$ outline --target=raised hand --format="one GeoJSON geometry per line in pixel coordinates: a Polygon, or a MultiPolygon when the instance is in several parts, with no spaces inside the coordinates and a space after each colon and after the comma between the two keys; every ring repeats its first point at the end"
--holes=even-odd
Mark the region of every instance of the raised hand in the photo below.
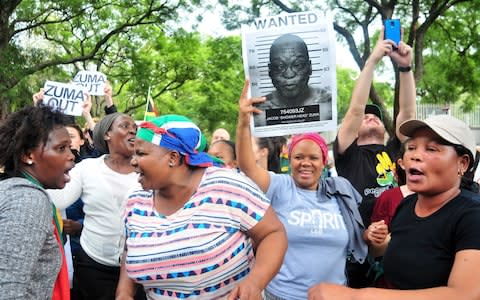
{"type": "Polygon", "coordinates": [[[379,37],[375,46],[370,55],[369,59],[371,59],[377,64],[384,56],[391,55],[392,52],[394,52],[393,49],[395,45],[394,41],[384,39],[384,28],[383,26],[380,32],[379,37]]]}
{"type": "Polygon", "coordinates": [[[34,107],[35,106],[38,106],[42,101],[44,97],[44,90],[42,87],[37,93],[33,94],[32,98],[34,107]]]}
{"type": "Polygon", "coordinates": [[[264,97],[258,97],[248,98],[249,79],[246,79],[244,85],[239,101],[239,125],[250,125],[250,120],[252,113],[261,113],[262,111],[254,106],[255,104],[260,103],[265,101],[267,99],[264,97]]]}

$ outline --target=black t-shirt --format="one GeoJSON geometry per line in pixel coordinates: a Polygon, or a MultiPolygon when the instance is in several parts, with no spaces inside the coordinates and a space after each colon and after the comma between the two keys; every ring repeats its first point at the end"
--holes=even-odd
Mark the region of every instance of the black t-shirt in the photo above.
{"type": "Polygon", "coordinates": [[[384,256],[384,271],[386,280],[398,289],[419,289],[446,286],[454,261],[456,252],[467,249],[480,249],[480,195],[462,189],[460,194],[430,216],[423,218],[416,216],[414,211],[417,200],[417,194],[411,195],[404,199],[398,208],[391,224],[391,240],[384,256]]]}
{"type": "Polygon", "coordinates": [[[338,154],[338,136],[333,145],[335,165],[338,175],[347,178],[357,190],[363,198],[362,204],[358,207],[366,228],[370,223],[370,217],[373,210],[375,199],[385,190],[396,186],[396,182],[392,171],[396,156],[400,148],[401,142],[396,138],[390,139],[386,145],[378,144],[363,145],[361,146],[357,145],[357,139],[347,148],[343,154],[338,154]]]}

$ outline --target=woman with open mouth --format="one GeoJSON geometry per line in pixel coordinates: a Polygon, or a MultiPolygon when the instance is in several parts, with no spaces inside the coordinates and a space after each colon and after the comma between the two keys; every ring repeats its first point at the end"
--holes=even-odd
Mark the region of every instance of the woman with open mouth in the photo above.
{"type": "Polygon", "coordinates": [[[63,190],[53,190],[49,191],[56,205],[60,208],[66,208],[80,198],[83,200],[85,214],[83,228],[80,238],[81,248],[76,257],[73,280],[73,293],[77,300],[104,299],[114,299],[116,286],[118,282],[120,269],[120,260],[124,247],[124,229],[122,218],[128,191],[138,185],[138,176],[130,163],[133,154],[135,137],[137,127],[133,119],[128,115],[120,113],[115,113],[104,116],[94,129],[94,148],[104,155],[97,158],[88,158],[81,161],[71,172],[71,181],[63,190]]]}
{"type": "Polygon", "coordinates": [[[131,299],[134,292],[134,282],[142,284],[149,299],[240,299],[261,300],[261,291],[278,270],[287,246],[284,229],[261,191],[245,176],[232,169],[213,167],[213,157],[201,151],[203,138],[199,128],[186,117],[175,115],[165,115],[140,124],[135,145],[135,153],[131,162],[140,175],[139,180],[143,188],[130,194],[125,213],[125,223],[127,235],[125,259],[122,264],[121,278],[117,290],[117,300],[131,299]]]}
{"type": "Polygon", "coordinates": [[[70,150],[70,137],[65,127],[66,121],[63,114],[43,105],[43,107],[26,107],[10,115],[2,123],[0,127],[0,165],[3,169],[0,184],[0,283],[1,298],[16,299],[43,299],[66,300],[70,299],[70,292],[67,267],[63,252],[61,218],[45,189],[62,189],[70,179],[69,172],[74,167],[74,156],[70,150]]]}
{"type": "Polygon", "coordinates": [[[476,143],[473,135],[467,124],[453,117],[446,115],[438,115],[423,120],[410,120],[401,124],[399,129],[402,134],[410,138],[407,142],[403,161],[407,177],[407,186],[414,194],[406,197],[400,204],[391,222],[391,238],[377,248],[384,257],[384,276],[389,289],[370,288],[357,290],[325,283],[318,285],[310,290],[309,299],[333,299],[337,300],[350,299],[411,299],[479,299],[480,287],[475,276],[480,268],[480,197],[477,184],[472,180],[475,169],[476,143]]]}

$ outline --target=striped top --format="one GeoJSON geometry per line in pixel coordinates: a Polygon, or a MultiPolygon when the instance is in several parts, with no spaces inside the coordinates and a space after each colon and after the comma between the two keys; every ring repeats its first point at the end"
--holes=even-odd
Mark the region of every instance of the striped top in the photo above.
{"type": "Polygon", "coordinates": [[[223,299],[249,272],[253,262],[254,255],[251,241],[245,233],[259,222],[269,206],[269,201],[251,180],[239,173],[226,169],[212,167],[207,168],[197,190],[183,208],[168,216],[162,215],[155,210],[152,191],[135,191],[129,195],[125,215],[127,246],[126,269],[130,278],[144,286],[149,299],[223,299]]]}

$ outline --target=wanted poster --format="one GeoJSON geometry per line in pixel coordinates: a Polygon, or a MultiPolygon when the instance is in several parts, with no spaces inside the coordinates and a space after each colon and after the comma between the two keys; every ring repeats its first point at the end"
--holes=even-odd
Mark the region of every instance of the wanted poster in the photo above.
{"type": "Polygon", "coordinates": [[[284,14],[256,19],[251,25],[242,27],[242,45],[245,75],[250,79],[250,97],[266,96],[266,101],[256,106],[263,111],[252,118],[252,124],[254,135],[259,137],[274,136],[308,132],[336,131],[337,125],[335,38],[332,20],[318,12],[299,12],[301,13],[284,14]]]}

